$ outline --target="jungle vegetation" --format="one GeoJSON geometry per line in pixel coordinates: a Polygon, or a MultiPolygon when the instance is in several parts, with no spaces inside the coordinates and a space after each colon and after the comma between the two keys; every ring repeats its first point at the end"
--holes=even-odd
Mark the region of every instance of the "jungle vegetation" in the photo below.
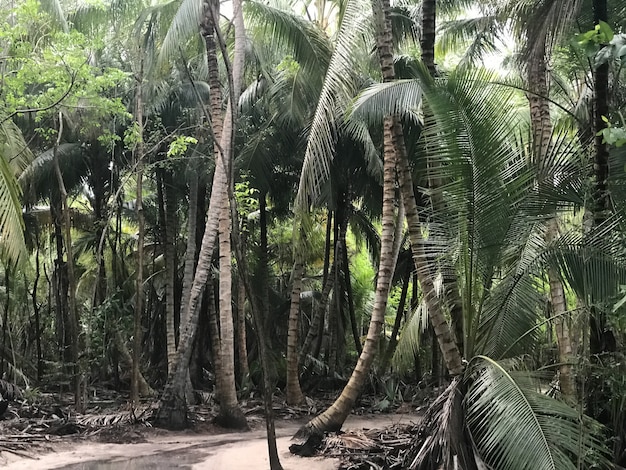
{"type": "Polygon", "coordinates": [[[340,429],[364,390],[382,394],[381,408],[416,399],[424,388],[441,391],[424,419],[429,437],[417,436],[405,468],[581,469],[626,466],[626,123],[621,111],[626,103],[626,3],[619,0],[300,0],[152,0],[1,0],[0,13],[0,376],[24,389],[50,388],[71,393],[76,410],[86,409],[92,387],[114,388],[136,405],[144,398],[157,402],[156,425],[184,429],[194,390],[214,390],[219,404],[218,424],[238,429],[248,428],[239,400],[255,390],[265,397],[271,468],[281,468],[273,438],[272,395],[279,394],[287,405],[302,405],[321,383],[336,389],[336,401],[297,433],[306,441],[340,429]]]}

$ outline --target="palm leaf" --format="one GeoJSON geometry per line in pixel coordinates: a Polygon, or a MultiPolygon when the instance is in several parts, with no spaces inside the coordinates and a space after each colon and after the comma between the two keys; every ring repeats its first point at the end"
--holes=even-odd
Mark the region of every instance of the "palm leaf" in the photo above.
{"type": "Polygon", "coordinates": [[[601,439],[600,426],[564,403],[541,393],[537,383],[528,373],[507,371],[501,364],[485,356],[477,356],[471,363],[466,376],[468,390],[465,399],[468,427],[473,443],[482,459],[491,468],[546,470],[564,470],[581,468],[577,459],[583,463],[582,468],[590,468],[606,462],[607,451],[601,439]]]}
{"type": "Polygon", "coordinates": [[[317,202],[324,184],[330,176],[330,166],[333,158],[336,141],[337,124],[340,119],[340,110],[345,108],[349,99],[356,93],[356,81],[354,77],[355,65],[355,56],[353,52],[364,37],[371,37],[371,21],[369,21],[369,6],[360,0],[349,0],[337,38],[337,42],[326,75],[309,135],[296,203],[297,208],[304,209],[317,202]]]}
{"type": "Polygon", "coordinates": [[[415,80],[399,80],[391,82],[373,84],[360,93],[356,100],[350,118],[362,119],[369,124],[381,123],[384,116],[391,115],[403,115],[418,123],[422,98],[422,91],[420,83],[415,80]]]}
{"type": "MultiPolygon", "coordinates": [[[[171,22],[168,30],[161,45],[159,56],[158,63],[162,63],[179,57],[181,48],[185,49],[184,45],[195,35],[199,35],[199,29],[204,13],[203,2],[198,0],[182,0],[171,22]]],[[[169,8],[171,3],[164,4],[163,8],[169,8]]]]}

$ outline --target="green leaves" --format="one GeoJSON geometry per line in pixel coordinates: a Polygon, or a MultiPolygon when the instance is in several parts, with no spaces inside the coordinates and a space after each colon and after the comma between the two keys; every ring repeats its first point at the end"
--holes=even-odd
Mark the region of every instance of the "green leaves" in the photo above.
{"type": "Polygon", "coordinates": [[[465,399],[468,427],[472,440],[482,459],[490,468],[527,470],[574,470],[578,468],[601,468],[605,463],[606,449],[602,441],[599,425],[579,414],[577,410],[541,392],[541,383],[538,377],[525,372],[507,370],[502,364],[484,356],[478,356],[471,363],[466,376],[468,390],[465,399]]]}

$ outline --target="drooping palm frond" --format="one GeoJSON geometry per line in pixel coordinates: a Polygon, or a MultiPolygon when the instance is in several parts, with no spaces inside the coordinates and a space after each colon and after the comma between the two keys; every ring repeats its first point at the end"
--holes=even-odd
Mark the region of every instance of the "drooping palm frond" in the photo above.
{"type": "Polygon", "coordinates": [[[411,370],[415,364],[415,359],[420,353],[421,337],[428,327],[429,323],[427,307],[424,302],[420,302],[418,306],[410,315],[401,330],[398,342],[392,360],[392,365],[393,369],[401,373],[411,370]]]}
{"type": "MultiPolygon", "coordinates": [[[[22,189],[27,204],[35,204],[38,200],[49,197],[51,192],[58,191],[58,186],[55,178],[50,175],[54,175],[53,162],[54,149],[50,148],[38,155],[20,175],[18,181],[22,189]]],[[[62,143],[58,149],[59,161],[65,184],[69,192],[80,186],[87,171],[87,160],[83,151],[83,147],[78,143],[62,143]]]]}
{"type": "MultiPolygon", "coordinates": [[[[199,36],[199,30],[202,20],[204,11],[203,2],[199,0],[182,0],[179,5],[166,33],[160,48],[158,63],[162,63],[179,57],[181,48],[185,49],[184,45],[195,35],[199,36]]],[[[164,4],[169,8],[170,4],[164,4]]]]}
{"type": "Polygon", "coordinates": [[[493,15],[486,15],[477,17],[449,20],[444,22],[439,28],[441,35],[436,45],[436,52],[441,56],[458,51],[462,46],[465,50],[460,63],[476,64],[488,54],[496,51],[496,44],[503,39],[502,25],[498,23],[498,18],[493,15]]]}
{"type": "Polygon", "coordinates": [[[356,66],[353,52],[358,44],[365,38],[371,37],[371,21],[369,21],[370,6],[360,0],[349,0],[337,37],[336,46],[330,61],[309,135],[296,203],[297,207],[302,210],[317,202],[321,190],[330,175],[330,165],[333,158],[336,139],[337,124],[340,119],[340,111],[355,94],[357,82],[354,77],[356,66]]]}
{"type": "Polygon", "coordinates": [[[331,43],[321,30],[303,18],[290,11],[255,1],[247,1],[244,6],[244,12],[249,21],[249,29],[253,32],[258,31],[263,41],[272,45],[274,49],[281,47],[293,55],[293,59],[301,65],[309,74],[308,78],[319,91],[324,70],[328,68],[332,51],[331,43]]]}
{"type": "Polygon", "coordinates": [[[24,224],[22,216],[21,189],[16,178],[32,160],[33,156],[19,129],[11,119],[4,119],[0,124],[0,239],[3,254],[12,262],[16,262],[26,250],[25,242],[23,234],[24,224]]]}
{"type": "Polygon", "coordinates": [[[422,96],[421,84],[415,80],[398,80],[391,82],[373,84],[360,93],[355,102],[351,117],[363,120],[370,124],[382,122],[384,116],[391,115],[402,115],[406,118],[414,122],[419,123],[420,111],[422,96]]]}
{"type": "Polygon", "coordinates": [[[582,468],[602,468],[608,451],[600,438],[600,426],[564,403],[541,393],[538,383],[528,373],[508,371],[499,363],[485,356],[478,356],[471,363],[465,377],[468,389],[465,399],[467,426],[476,450],[484,462],[491,468],[507,468],[541,470],[562,470],[582,468]]]}

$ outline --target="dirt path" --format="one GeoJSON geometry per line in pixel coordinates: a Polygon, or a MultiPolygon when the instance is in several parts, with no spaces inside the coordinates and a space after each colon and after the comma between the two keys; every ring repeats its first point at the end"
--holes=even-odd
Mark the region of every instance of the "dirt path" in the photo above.
{"type": "MultiPolygon", "coordinates": [[[[256,422],[256,430],[245,433],[235,433],[212,435],[201,435],[174,433],[149,438],[148,442],[125,444],[111,444],[88,442],[71,443],[65,450],[27,458],[20,458],[3,454],[0,458],[0,466],[8,470],[39,470],[56,469],[79,470],[149,470],[164,469],[259,470],[269,468],[264,428],[260,429],[263,423],[256,422]]],[[[291,443],[291,438],[301,423],[277,421],[278,446],[281,462],[285,470],[337,470],[339,462],[333,459],[317,458],[303,458],[291,455],[288,448],[291,443]]],[[[411,415],[391,414],[385,415],[351,416],[343,429],[381,428],[394,424],[405,424],[411,421],[411,415]]]]}

